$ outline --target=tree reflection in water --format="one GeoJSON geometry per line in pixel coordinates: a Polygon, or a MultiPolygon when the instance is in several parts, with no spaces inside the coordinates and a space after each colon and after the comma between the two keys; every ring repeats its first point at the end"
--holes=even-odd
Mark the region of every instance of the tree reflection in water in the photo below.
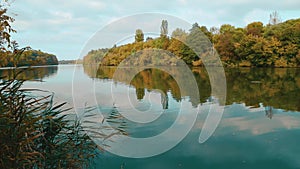
{"type": "MultiPolygon", "coordinates": [[[[255,107],[259,107],[260,104],[266,105],[266,114],[268,118],[272,118],[273,114],[272,110],[278,108],[290,111],[300,111],[300,106],[299,102],[300,94],[300,69],[278,68],[233,68],[225,70],[227,81],[227,99],[226,104],[230,105],[233,103],[244,103],[248,106],[255,107]],[[254,81],[258,81],[261,83],[251,83],[254,81]]],[[[211,96],[211,90],[210,81],[205,68],[192,68],[195,78],[197,82],[201,98],[196,101],[191,93],[193,92],[180,91],[175,79],[167,73],[158,69],[152,68],[148,68],[138,73],[131,81],[128,85],[133,86],[136,90],[137,99],[142,99],[145,94],[145,90],[151,91],[154,90],[161,90],[163,107],[168,108],[168,92],[171,94],[172,98],[179,102],[183,97],[187,97],[194,106],[196,106],[201,103],[207,102],[211,96]],[[187,96],[186,93],[191,94],[187,96]]],[[[111,79],[113,78],[116,67],[102,67],[86,65],[84,68],[85,73],[92,78],[105,79],[111,79]]],[[[168,69],[179,78],[184,78],[184,74],[176,74],[181,67],[169,67],[168,69]]],[[[125,80],[119,82],[125,82],[128,74],[135,68],[124,68],[123,74],[119,76],[125,80]]]]}
{"type": "Polygon", "coordinates": [[[43,79],[48,77],[53,76],[57,74],[58,66],[39,66],[35,67],[25,67],[16,69],[12,69],[8,68],[0,69],[0,77],[2,77],[5,79],[10,79],[13,77],[14,73],[20,72],[18,76],[17,75],[17,79],[22,80],[34,80],[43,81],[43,79]]]}

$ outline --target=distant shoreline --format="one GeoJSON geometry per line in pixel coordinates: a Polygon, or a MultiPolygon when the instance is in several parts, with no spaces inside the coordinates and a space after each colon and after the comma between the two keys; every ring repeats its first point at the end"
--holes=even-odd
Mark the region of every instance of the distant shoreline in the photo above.
{"type": "Polygon", "coordinates": [[[80,59],[76,60],[59,60],[58,63],[59,65],[66,64],[81,64],[84,62],[80,59]]]}

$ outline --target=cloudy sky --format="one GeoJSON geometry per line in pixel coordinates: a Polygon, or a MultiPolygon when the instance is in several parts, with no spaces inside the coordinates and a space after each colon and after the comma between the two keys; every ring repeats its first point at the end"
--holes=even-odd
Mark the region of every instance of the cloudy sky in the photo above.
{"type": "MultiPolygon", "coordinates": [[[[269,19],[269,14],[273,11],[278,11],[282,20],[284,21],[289,19],[300,18],[300,0],[212,0],[208,1],[200,0],[176,0],[172,1],[154,0],[149,1],[143,0],[130,0],[126,1],[122,0],[36,0],[15,0],[9,8],[10,13],[18,14],[15,18],[14,28],[19,32],[12,37],[19,42],[20,46],[27,46],[57,55],[59,60],[68,59],[77,59],[80,55],[81,50],[89,39],[100,29],[106,25],[126,16],[148,12],[162,13],[178,17],[190,23],[198,22],[200,25],[204,25],[208,27],[221,25],[227,23],[240,27],[244,27],[249,23],[255,21],[261,21],[266,24],[269,19]]],[[[98,46],[101,47],[111,47],[109,46],[98,46]]],[[[135,30],[131,31],[134,35],[135,30]]]]}

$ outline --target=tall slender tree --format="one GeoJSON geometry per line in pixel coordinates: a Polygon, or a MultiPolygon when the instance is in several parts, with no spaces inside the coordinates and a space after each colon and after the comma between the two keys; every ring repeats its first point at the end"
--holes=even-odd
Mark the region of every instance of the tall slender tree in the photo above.
{"type": "Polygon", "coordinates": [[[166,20],[162,20],[161,27],[161,32],[160,36],[162,37],[166,37],[168,34],[168,21],[166,20]]]}

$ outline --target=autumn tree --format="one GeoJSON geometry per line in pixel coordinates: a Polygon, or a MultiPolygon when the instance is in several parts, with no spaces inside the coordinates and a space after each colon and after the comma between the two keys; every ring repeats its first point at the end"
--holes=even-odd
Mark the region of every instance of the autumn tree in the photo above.
{"type": "Polygon", "coordinates": [[[184,48],[184,44],[188,35],[189,34],[182,29],[178,28],[176,28],[172,33],[170,43],[167,50],[171,52],[176,56],[180,58],[183,58],[183,51],[182,49],[184,48]]]}
{"type": "Polygon", "coordinates": [[[221,57],[221,60],[225,62],[231,62],[231,58],[236,56],[235,55],[234,51],[235,49],[235,42],[233,38],[234,34],[235,28],[234,26],[227,24],[225,24],[220,27],[220,35],[216,35],[218,36],[217,42],[214,45],[221,57]]]}
{"type": "Polygon", "coordinates": [[[5,3],[1,2],[0,7],[0,67],[8,66],[6,65],[10,62],[10,58],[8,57],[10,53],[9,49],[11,46],[11,41],[10,37],[11,37],[10,33],[17,32],[11,27],[11,23],[15,20],[13,18],[7,15],[7,9],[5,5],[5,3]]]}
{"type": "MultiPolygon", "coordinates": [[[[262,22],[254,22],[249,24],[243,28],[237,28],[229,24],[224,24],[219,28],[213,27],[209,30],[204,26],[199,26],[196,22],[188,32],[179,28],[173,31],[171,37],[163,36],[167,34],[166,30],[166,21],[163,21],[161,27],[161,36],[156,38],[148,38],[147,42],[129,44],[111,49],[108,51],[107,56],[102,63],[109,65],[117,65],[123,59],[139,50],[150,48],[154,48],[167,50],[174,54],[179,58],[183,60],[190,65],[197,66],[203,64],[196,64],[199,60],[199,58],[209,56],[214,46],[220,56],[222,62],[227,66],[257,66],[280,67],[296,67],[300,66],[300,57],[299,53],[300,43],[300,19],[292,19],[276,25],[266,25],[264,26],[262,22]]],[[[141,33],[137,33],[136,42],[139,40],[137,40],[141,33]]]]}
{"type": "MultiPolygon", "coordinates": [[[[254,36],[250,34],[246,36],[239,46],[237,47],[236,51],[239,56],[244,60],[246,60],[250,61],[251,65],[256,66],[264,67],[265,66],[275,66],[275,64],[276,60],[280,59],[281,53],[281,48],[280,50],[281,45],[280,41],[275,38],[274,37],[268,40],[263,37],[254,36]]],[[[279,66],[278,63],[277,66],[279,66]]]]}
{"type": "Polygon", "coordinates": [[[14,19],[11,17],[7,15],[7,8],[0,4],[0,50],[2,51],[8,49],[5,47],[10,47],[10,42],[11,42],[10,38],[11,36],[10,34],[14,32],[17,32],[11,27],[11,23],[14,22],[14,19]]]}
{"type": "Polygon", "coordinates": [[[256,36],[262,36],[263,30],[263,23],[261,22],[254,22],[249,24],[248,24],[246,28],[247,34],[248,35],[250,34],[256,36]]]}

